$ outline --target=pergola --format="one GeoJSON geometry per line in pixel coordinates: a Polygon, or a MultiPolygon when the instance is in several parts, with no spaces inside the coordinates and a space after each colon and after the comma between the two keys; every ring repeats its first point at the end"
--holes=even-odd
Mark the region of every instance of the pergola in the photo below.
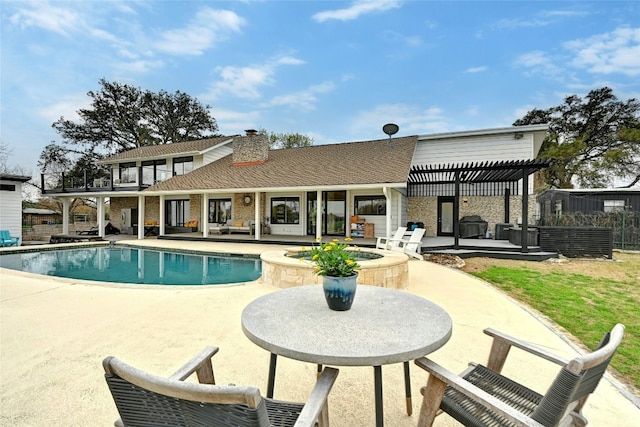
{"type": "Polygon", "coordinates": [[[506,161],[437,165],[414,165],[410,170],[408,180],[408,193],[409,197],[442,196],[454,196],[453,221],[454,249],[459,249],[459,218],[460,196],[492,196],[503,195],[505,200],[505,222],[509,222],[509,196],[520,194],[520,185],[521,181],[522,207],[522,253],[528,253],[528,209],[529,175],[550,166],[551,160],[517,160],[515,161],[506,161]]]}

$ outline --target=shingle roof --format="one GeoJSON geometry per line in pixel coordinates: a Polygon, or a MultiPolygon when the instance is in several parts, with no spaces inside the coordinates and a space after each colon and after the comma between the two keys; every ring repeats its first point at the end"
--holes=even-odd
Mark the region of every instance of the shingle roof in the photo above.
{"type": "Polygon", "coordinates": [[[106,158],[100,163],[110,163],[125,160],[143,159],[165,157],[172,155],[187,154],[192,154],[200,152],[212,147],[222,142],[232,140],[233,136],[225,136],[221,137],[210,138],[199,140],[176,143],[156,145],[152,146],[146,146],[126,151],[106,158]]]}
{"type": "Polygon", "coordinates": [[[396,183],[406,183],[417,140],[417,136],[392,139],[391,145],[388,139],[284,149],[269,151],[267,160],[264,164],[237,166],[233,165],[231,155],[197,169],[187,175],[177,176],[151,187],[145,191],[169,191],[288,187],[321,186],[396,183]]]}

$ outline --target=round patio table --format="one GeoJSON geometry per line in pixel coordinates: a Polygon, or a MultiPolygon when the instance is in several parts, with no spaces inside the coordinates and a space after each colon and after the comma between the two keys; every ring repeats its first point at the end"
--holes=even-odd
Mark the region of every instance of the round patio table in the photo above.
{"type": "Polygon", "coordinates": [[[271,358],[267,396],[273,397],[277,355],[297,360],[321,365],[342,366],[374,366],[374,374],[376,410],[376,426],[383,426],[381,366],[394,363],[404,363],[407,410],[411,415],[411,398],[408,362],[437,350],[450,339],[452,328],[451,318],[442,308],[430,301],[407,292],[366,285],[359,285],[352,308],[347,311],[333,311],[328,308],[321,285],[308,285],[281,290],[259,297],[244,308],[242,315],[242,328],[247,337],[253,342],[271,353],[271,358]]]}

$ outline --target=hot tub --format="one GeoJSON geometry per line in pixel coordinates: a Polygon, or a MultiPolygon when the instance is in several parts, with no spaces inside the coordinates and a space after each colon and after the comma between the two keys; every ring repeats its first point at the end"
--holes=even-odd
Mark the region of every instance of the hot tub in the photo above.
{"type": "MultiPolygon", "coordinates": [[[[282,288],[322,283],[322,278],[313,273],[314,264],[309,261],[300,260],[298,254],[304,248],[296,247],[283,250],[262,252],[261,256],[262,262],[262,279],[264,283],[282,288]]],[[[358,249],[366,259],[366,253],[380,255],[380,258],[359,260],[360,267],[357,283],[395,289],[405,289],[408,285],[408,257],[402,253],[375,249],[362,249],[358,249]]]]}

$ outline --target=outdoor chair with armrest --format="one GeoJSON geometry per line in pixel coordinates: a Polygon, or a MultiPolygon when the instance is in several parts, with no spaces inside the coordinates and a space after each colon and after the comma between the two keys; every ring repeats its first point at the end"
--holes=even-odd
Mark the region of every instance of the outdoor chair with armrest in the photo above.
{"type": "Polygon", "coordinates": [[[294,426],[298,427],[309,426],[328,426],[327,398],[338,374],[338,370],[333,368],[325,368],[320,375],[306,403],[294,403],[269,399],[262,397],[258,388],[232,385],[226,386],[215,385],[215,381],[212,364],[212,359],[219,349],[211,346],[204,349],[171,376],[167,378],[148,373],[133,367],[112,356],[103,360],[106,380],[121,418],[115,422],[115,426],[126,427],[166,425],[175,426],[200,426],[204,425],[227,426],[294,426]],[[199,383],[183,381],[196,372],[199,383]]]}
{"type": "Polygon", "coordinates": [[[617,323],[604,337],[594,352],[568,360],[557,356],[540,347],[488,328],[484,332],[494,338],[487,367],[473,363],[459,377],[427,358],[416,359],[415,364],[429,372],[427,386],[422,389],[423,399],[418,426],[430,426],[440,411],[446,412],[465,426],[545,426],[586,426],[587,422],[581,411],[590,393],[594,391],[622,340],[625,326],[617,323]],[[515,347],[554,363],[563,366],[544,396],[500,374],[511,347],[515,347]]]}
{"type": "Polygon", "coordinates": [[[10,246],[18,246],[19,242],[19,237],[12,237],[9,230],[0,230],[0,245],[1,247],[10,246]]]}
{"type": "Polygon", "coordinates": [[[397,246],[390,246],[391,250],[402,252],[411,257],[422,260],[424,259],[421,253],[422,243],[422,239],[426,231],[425,229],[421,228],[414,228],[408,240],[402,239],[398,241],[399,245],[397,246]]]}
{"type": "Polygon", "coordinates": [[[385,236],[381,237],[377,237],[376,248],[378,249],[389,250],[393,246],[399,246],[402,239],[407,229],[406,227],[399,227],[391,238],[385,236]]]}

